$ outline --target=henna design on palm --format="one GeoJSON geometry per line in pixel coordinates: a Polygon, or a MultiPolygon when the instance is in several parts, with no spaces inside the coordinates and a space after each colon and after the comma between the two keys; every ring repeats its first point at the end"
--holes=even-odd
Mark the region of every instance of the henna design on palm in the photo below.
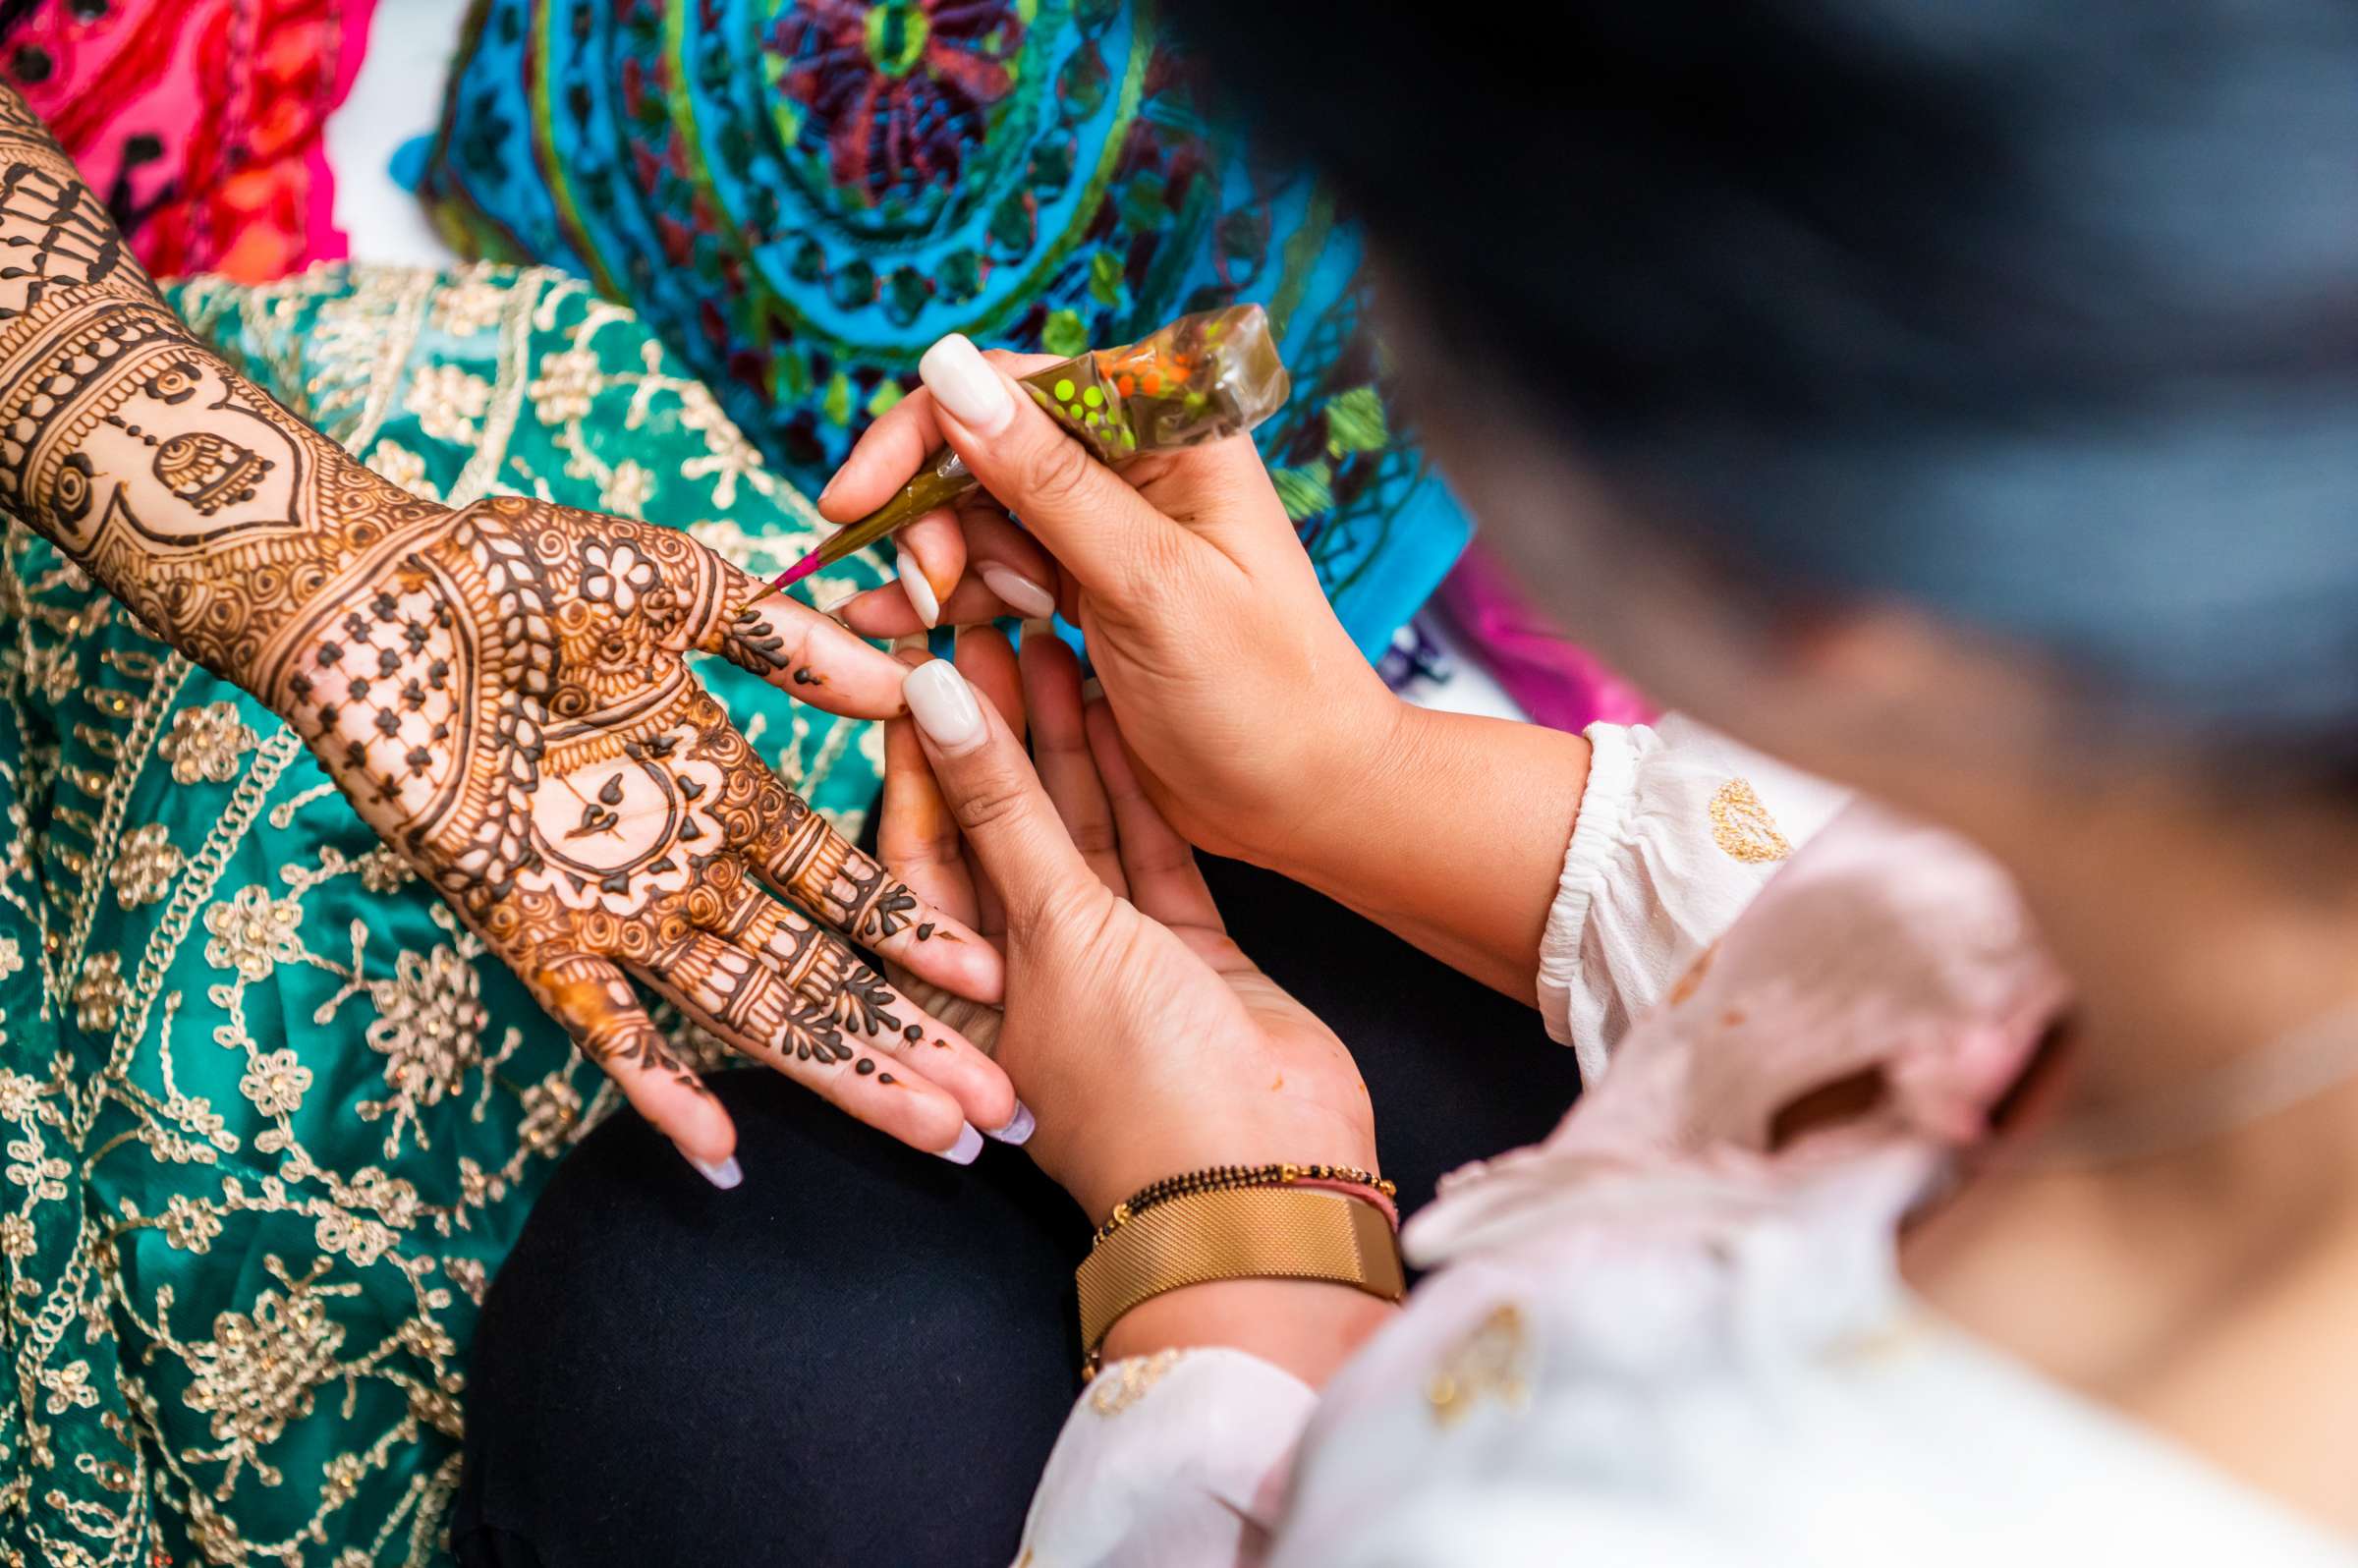
{"type": "Polygon", "coordinates": [[[684,1143],[726,1153],[725,1140],[632,990],[633,979],[665,995],[717,1037],[808,1081],[861,1115],[929,1148],[956,1139],[963,1108],[1013,1106],[1002,1076],[980,1055],[924,1077],[876,1074],[874,1055],[903,1052],[918,1009],[848,944],[857,941],[951,984],[995,988],[995,969],[917,958],[912,924],[943,922],[781,784],[689,671],[690,653],[716,654],[834,710],[879,716],[898,710],[899,666],[674,532],[522,499],[494,498],[455,512],[414,498],[358,466],[190,339],[123,251],[98,201],[13,93],[0,88],[0,504],[83,562],[159,635],[281,712],[365,818],[441,893],[640,1105],[684,1143]]]}

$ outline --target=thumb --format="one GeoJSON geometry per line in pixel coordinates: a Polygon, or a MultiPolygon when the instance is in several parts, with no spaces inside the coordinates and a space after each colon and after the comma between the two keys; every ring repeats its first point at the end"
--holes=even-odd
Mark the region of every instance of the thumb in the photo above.
{"type": "Polygon", "coordinates": [[[1129,603],[1169,581],[1205,544],[1147,501],[1124,478],[1100,463],[961,335],[952,334],[933,345],[921,360],[920,374],[930,391],[942,434],[985,489],[1048,549],[1085,589],[1118,603],[1129,603]]]}
{"type": "Polygon", "coordinates": [[[1104,888],[1081,856],[1022,748],[1007,725],[949,660],[933,659],[909,672],[903,691],[940,790],[980,865],[1001,896],[1011,935],[1020,938],[1046,912],[1074,892],[1104,888]]]}

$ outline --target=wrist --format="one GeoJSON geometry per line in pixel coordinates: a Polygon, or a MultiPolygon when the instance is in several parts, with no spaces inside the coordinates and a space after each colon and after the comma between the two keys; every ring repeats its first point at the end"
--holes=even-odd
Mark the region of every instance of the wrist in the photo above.
{"type": "Polygon", "coordinates": [[[1415,757],[1423,752],[1432,715],[1375,683],[1376,694],[1337,722],[1317,726],[1288,775],[1317,784],[1318,804],[1261,843],[1246,857],[1258,865],[1313,886],[1329,888],[1368,865],[1370,841],[1381,841],[1390,803],[1416,798],[1401,786],[1416,777],[1415,757]]]}

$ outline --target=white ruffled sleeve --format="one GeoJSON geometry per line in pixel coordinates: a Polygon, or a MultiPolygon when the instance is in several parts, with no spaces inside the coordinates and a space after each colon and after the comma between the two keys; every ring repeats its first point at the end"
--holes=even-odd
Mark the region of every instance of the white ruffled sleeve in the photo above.
{"type": "Polygon", "coordinates": [[[1319,1397],[1306,1383],[1270,1364],[1239,1351],[1205,1347],[1110,1363],[1085,1387],[1053,1449],[1027,1520],[1018,1568],[1226,1568],[1260,1562],[1283,1499],[1295,1446],[1319,1397]]]}
{"type": "Polygon", "coordinates": [[[1632,1019],[1656,1002],[1730,925],[1776,868],[1848,802],[1847,792],[1768,758],[1678,714],[1651,726],[1593,725],[1586,733],[1594,748],[1590,773],[1542,944],[1538,993],[1549,1034],[1574,1048],[1585,1080],[1594,1084],[1632,1019]]]}

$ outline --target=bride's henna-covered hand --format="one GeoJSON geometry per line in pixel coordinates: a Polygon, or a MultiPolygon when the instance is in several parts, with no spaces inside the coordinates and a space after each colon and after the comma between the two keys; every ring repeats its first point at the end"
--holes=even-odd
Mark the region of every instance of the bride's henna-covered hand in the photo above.
{"type": "Polygon", "coordinates": [[[722,1040],[804,1081],[856,1115],[922,1148],[973,1154],[973,1125],[1000,1128],[1017,1110],[1004,1073],[884,980],[845,938],[948,990],[995,1000],[1001,966],[995,950],[863,856],[773,776],[688,669],[689,652],[720,655],[831,711],[880,718],[900,712],[900,665],[672,531],[518,499],[490,499],[456,512],[415,499],[348,459],[191,339],[124,250],[103,207],[16,95],[0,88],[0,507],[62,546],[165,640],[285,715],[360,812],[521,976],[535,996],[690,1157],[731,1181],[732,1128],[645,1016],[628,977],[658,990],[722,1040]]]}

